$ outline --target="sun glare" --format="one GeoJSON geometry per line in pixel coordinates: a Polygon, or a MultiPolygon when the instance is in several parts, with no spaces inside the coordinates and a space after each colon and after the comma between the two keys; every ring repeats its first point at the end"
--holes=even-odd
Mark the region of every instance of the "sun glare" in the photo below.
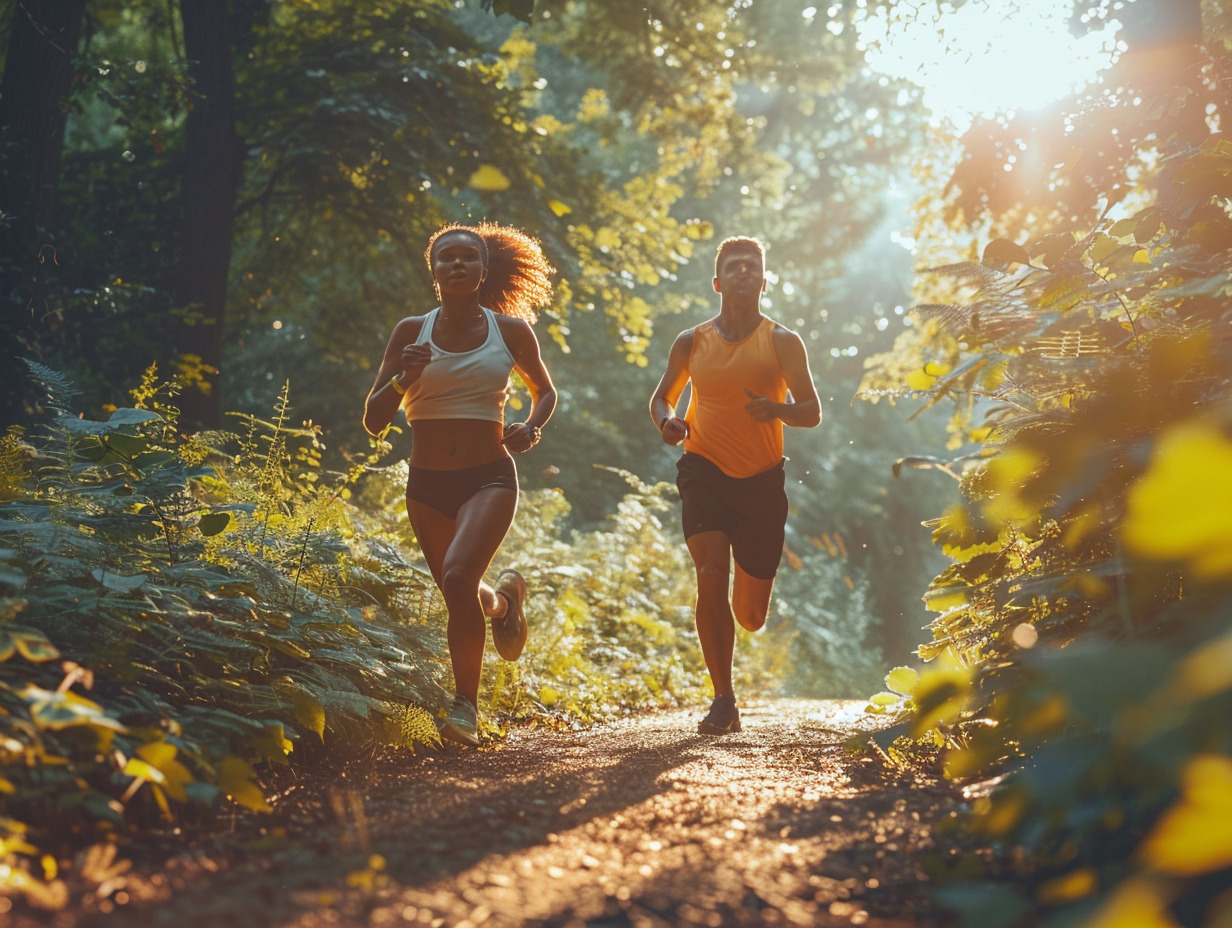
{"type": "Polygon", "coordinates": [[[1070,4],[1053,0],[1019,0],[1015,4],[972,0],[957,9],[945,3],[933,19],[923,14],[909,22],[883,8],[870,16],[858,26],[868,66],[881,74],[914,82],[921,87],[924,102],[936,120],[947,120],[961,127],[976,117],[1043,107],[1092,82],[1100,70],[1113,63],[1118,52],[1116,34],[1119,24],[1112,20],[1082,36],[1073,36],[1067,26],[1070,4]]]}

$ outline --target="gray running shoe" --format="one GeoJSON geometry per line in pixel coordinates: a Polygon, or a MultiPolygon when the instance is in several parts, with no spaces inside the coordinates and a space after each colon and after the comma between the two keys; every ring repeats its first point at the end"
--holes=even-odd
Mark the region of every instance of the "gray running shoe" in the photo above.
{"type": "Polygon", "coordinates": [[[526,583],[522,575],[515,569],[505,569],[498,575],[494,589],[496,593],[506,599],[508,607],[504,616],[492,619],[492,635],[494,644],[500,656],[507,661],[517,661],[522,652],[528,636],[528,630],[523,609],[523,605],[526,595],[526,583]]]}
{"type": "Polygon", "coordinates": [[[742,730],[740,717],[734,695],[715,696],[707,715],[698,724],[698,734],[716,735],[739,732],[742,730]]]}
{"type": "Polygon", "coordinates": [[[477,748],[480,743],[478,735],[477,708],[465,697],[459,694],[454,699],[446,711],[446,716],[440,730],[442,739],[477,748]]]}

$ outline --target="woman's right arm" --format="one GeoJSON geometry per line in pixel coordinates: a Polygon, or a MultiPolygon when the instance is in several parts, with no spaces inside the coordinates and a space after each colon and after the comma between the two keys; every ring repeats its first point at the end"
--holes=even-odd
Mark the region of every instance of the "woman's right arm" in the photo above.
{"type": "Polygon", "coordinates": [[[363,422],[366,431],[375,438],[383,435],[391,423],[402,401],[406,386],[417,380],[429,358],[429,348],[425,345],[413,345],[422,327],[423,317],[409,317],[400,321],[395,327],[387,343],[383,358],[365,403],[363,422]],[[396,377],[400,380],[401,390],[390,382],[396,377]]]}

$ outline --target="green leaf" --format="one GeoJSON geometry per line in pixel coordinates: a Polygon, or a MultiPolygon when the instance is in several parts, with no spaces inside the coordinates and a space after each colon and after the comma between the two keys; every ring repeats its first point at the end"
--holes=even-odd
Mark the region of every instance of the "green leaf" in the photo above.
{"type": "Polygon", "coordinates": [[[90,572],[92,577],[108,589],[118,592],[128,593],[140,588],[147,582],[148,578],[146,574],[140,574],[128,576],[117,574],[102,568],[96,568],[90,572]]]}
{"type": "Polygon", "coordinates": [[[214,512],[202,516],[197,526],[202,535],[209,537],[216,535],[226,530],[232,520],[228,512],[214,512]]]}
{"type": "Polygon", "coordinates": [[[59,651],[43,633],[33,629],[20,629],[13,628],[8,631],[18,652],[29,661],[36,663],[56,659],[61,656],[59,651]]]}
{"type": "Polygon", "coordinates": [[[107,419],[107,424],[112,426],[119,425],[137,425],[156,420],[161,421],[163,417],[153,411],[128,408],[119,408],[107,419]]]}
{"type": "Polygon", "coordinates": [[[933,895],[943,906],[959,913],[961,928],[1007,928],[1018,923],[1031,909],[1030,904],[1010,887],[992,883],[963,883],[933,888],[933,895]]]}

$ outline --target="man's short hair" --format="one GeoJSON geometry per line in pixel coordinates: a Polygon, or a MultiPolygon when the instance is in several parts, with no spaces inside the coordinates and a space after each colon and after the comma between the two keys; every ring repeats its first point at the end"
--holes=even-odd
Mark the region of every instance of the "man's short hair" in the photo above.
{"type": "Polygon", "coordinates": [[[715,262],[715,274],[717,278],[719,265],[729,253],[745,253],[756,254],[764,266],[765,249],[763,244],[759,239],[746,236],[733,236],[722,241],[718,247],[715,262]]]}

